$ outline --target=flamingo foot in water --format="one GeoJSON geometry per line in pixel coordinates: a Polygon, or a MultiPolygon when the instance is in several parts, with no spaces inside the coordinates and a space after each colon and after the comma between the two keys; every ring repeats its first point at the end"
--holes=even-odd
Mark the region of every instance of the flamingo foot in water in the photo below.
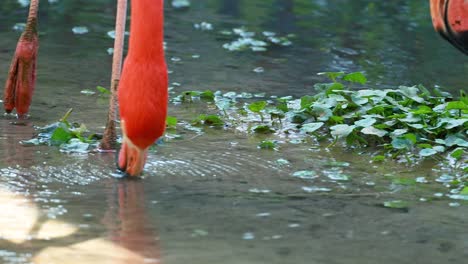
{"type": "Polygon", "coordinates": [[[7,113],[11,113],[15,108],[19,119],[23,119],[27,118],[27,114],[31,103],[36,80],[36,65],[38,46],[38,38],[34,36],[30,38],[26,38],[22,36],[17,45],[14,57],[11,64],[4,92],[4,108],[7,113]]]}

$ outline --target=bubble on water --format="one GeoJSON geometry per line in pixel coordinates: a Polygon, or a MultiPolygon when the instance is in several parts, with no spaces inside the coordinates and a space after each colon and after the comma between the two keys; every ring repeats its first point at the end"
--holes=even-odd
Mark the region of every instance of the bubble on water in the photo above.
{"type": "Polygon", "coordinates": [[[85,90],[80,91],[81,94],[88,95],[93,95],[97,92],[87,89],[83,89],[85,90]]]}
{"type": "Polygon", "coordinates": [[[79,34],[85,34],[89,33],[89,29],[85,26],[76,26],[72,28],[72,32],[75,34],[81,35],[79,34]]]}
{"type": "Polygon", "coordinates": [[[317,192],[328,192],[332,191],[332,189],[324,187],[319,187],[315,186],[307,187],[303,186],[305,187],[302,187],[302,190],[306,192],[312,193],[317,192]]]}
{"type": "Polygon", "coordinates": [[[265,31],[261,33],[263,34],[263,35],[267,37],[272,37],[276,35],[276,33],[275,32],[265,31]]]}
{"type": "Polygon", "coordinates": [[[113,39],[115,39],[116,32],[114,31],[116,30],[111,30],[113,31],[108,31],[107,34],[107,36],[113,39]]]}
{"type": "Polygon", "coordinates": [[[376,184],[376,183],[372,181],[368,181],[364,183],[368,186],[375,186],[376,184]]]}
{"type": "Polygon", "coordinates": [[[449,203],[449,206],[452,207],[459,207],[462,205],[460,203],[456,202],[453,202],[449,203]]]}
{"type": "Polygon", "coordinates": [[[293,177],[295,177],[303,179],[314,179],[319,177],[316,172],[308,170],[300,170],[302,171],[297,171],[292,174],[293,177]]]}
{"type": "Polygon", "coordinates": [[[89,147],[92,146],[88,143],[83,142],[79,139],[75,138],[71,139],[70,139],[68,143],[60,145],[60,151],[66,153],[76,153],[87,154],[89,151],[89,147]]]}
{"type": "Polygon", "coordinates": [[[191,237],[200,237],[207,236],[209,234],[208,231],[207,231],[200,229],[197,229],[193,230],[193,231],[191,235],[191,237]]]}
{"type": "Polygon", "coordinates": [[[88,224],[80,224],[77,226],[81,229],[89,229],[91,226],[88,224]]]}
{"type": "Polygon", "coordinates": [[[347,181],[351,178],[347,175],[343,174],[341,170],[337,169],[332,169],[334,170],[324,170],[323,172],[327,177],[333,181],[347,181]]]}
{"type": "Polygon", "coordinates": [[[288,160],[284,159],[278,159],[277,161],[276,159],[276,164],[280,166],[286,166],[290,164],[290,162],[288,160]]]}
{"type": "Polygon", "coordinates": [[[28,7],[30,2],[29,0],[17,0],[18,4],[22,7],[28,7]]]}
{"type": "Polygon", "coordinates": [[[107,51],[108,55],[113,55],[114,51],[114,48],[109,48],[105,51],[107,51]]]}
{"type": "Polygon", "coordinates": [[[262,67],[258,67],[254,69],[253,68],[253,72],[258,73],[263,73],[264,72],[264,68],[262,67]]]}
{"type": "Polygon", "coordinates": [[[94,217],[94,215],[90,213],[86,213],[82,215],[83,218],[87,220],[93,219],[94,217]]]}
{"type": "Polygon", "coordinates": [[[463,200],[468,201],[468,195],[457,194],[454,194],[447,196],[452,199],[459,200],[463,200]]]}
{"type": "Polygon", "coordinates": [[[423,197],[418,200],[422,202],[427,202],[428,200],[429,199],[423,197]]]}
{"type": "Polygon", "coordinates": [[[434,193],[433,195],[436,197],[442,197],[445,195],[442,193],[434,193]]]}
{"type": "Polygon", "coordinates": [[[417,183],[428,183],[428,180],[424,177],[417,177],[416,180],[417,183]]]}
{"type": "Polygon", "coordinates": [[[255,52],[263,52],[267,50],[265,47],[251,47],[251,50],[255,52]]]}
{"type": "Polygon", "coordinates": [[[242,238],[245,240],[251,240],[255,239],[255,237],[254,233],[250,232],[247,232],[243,234],[242,238]]]}
{"type": "Polygon", "coordinates": [[[266,47],[269,44],[263,41],[254,39],[250,37],[242,37],[229,43],[225,43],[222,47],[230,51],[240,51],[248,49],[250,49],[253,51],[267,51],[266,47]]]}
{"type": "MultiPolygon", "coordinates": [[[[111,38],[111,39],[115,39],[116,34],[115,30],[111,30],[113,31],[109,31],[107,32],[107,36],[111,38]]],[[[129,33],[130,32],[126,31],[124,33],[125,36],[129,35],[129,33]]]]}
{"type": "Polygon", "coordinates": [[[255,215],[258,217],[267,217],[271,216],[271,213],[267,212],[263,213],[259,213],[255,215]]]}
{"type": "Polygon", "coordinates": [[[264,189],[252,188],[248,190],[249,192],[256,193],[270,193],[271,191],[272,190],[264,189]]]}
{"type": "Polygon", "coordinates": [[[435,180],[438,182],[443,183],[448,183],[452,182],[455,178],[455,177],[445,174],[444,174],[435,180]]]}
{"type": "Polygon", "coordinates": [[[64,205],[59,205],[56,207],[51,207],[48,209],[46,215],[47,213],[48,218],[52,219],[56,219],[58,215],[59,216],[66,214],[68,211],[67,209],[62,206],[64,205]]]}
{"type": "Polygon", "coordinates": [[[209,31],[213,30],[213,25],[210,23],[206,22],[202,21],[204,22],[194,24],[194,28],[198,30],[205,31],[209,31]]]}
{"type": "Polygon", "coordinates": [[[32,254],[30,253],[21,253],[9,251],[4,249],[0,249],[0,263],[8,263],[12,264],[19,263],[17,264],[26,263],[31,263],[32,254]]]}
{"type": "Polygon", "coordinates": [[[332,180],[335,181],[347,181],[349,180],[349,176],[348,176],[344,174],[338,173],[334,174],[335,173],[331,174],[328,174],[327,177],[332,180]]]}
{"type": "Polygon", "coordinates": [[[296,223],[295,223],[288,224],[288,227],[291,228],[296,228],[300,227],[300,224],[296,223]]]}
{"type": "Polygon", "coordinates": [[[194,54],[193,53],[192,58],[197,59],[201,57],[199,54],[194,54]]]}
{"type": "Polygon", "coordinates": [[[13,26],[13,30],[21,32],[25,30],[26,24],[24,23],[17,23],[13,26]]]}
{"type": "Polygon", "coordinates": [[[190,1],[188,0],[173,0],[172,2],[172,6],[175,8],[179,9],[186,8],[190,7],[190,1]]]}

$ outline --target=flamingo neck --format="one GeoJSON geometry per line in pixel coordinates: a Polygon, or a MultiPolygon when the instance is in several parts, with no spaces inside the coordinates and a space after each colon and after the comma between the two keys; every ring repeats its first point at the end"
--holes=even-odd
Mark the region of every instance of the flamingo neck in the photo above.
{"type": "Polygon", "coordinates": [[[130,31],[129,50],[128,57],[139,60],[164,60],[163,37],[164,20],[163,16],[164,0],[131,0],[131,24],[130,31]]]}

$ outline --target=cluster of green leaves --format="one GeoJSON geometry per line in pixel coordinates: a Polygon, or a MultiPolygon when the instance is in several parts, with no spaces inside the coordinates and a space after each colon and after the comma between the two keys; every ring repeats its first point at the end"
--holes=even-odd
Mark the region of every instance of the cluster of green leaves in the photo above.
{"type": "Polygon", "coordinates": [[[83,153],[88,152],[91,147],[95,147],[99,138],[96,134],[90,134],[84,124],[74,123],[68,121],[68,118],[72,112],[71,108],[60,120],[46,126],[37,128],[39,132],[34,138],[26,141],[22,141],[23,144],[28,145],[42,145],[59,146],[62,151],[69,152],[79,152],[83,153]]]}
{"type": "Polygon", "coordinates": [[[316,96],[305,96],[300,99],[300,107],[294,109],[295,115],[302,115],[314,121],[301,123],[308,133],[314,132],[324,125],[328,126],[328,131],[334,139],[345,138],[347,145],[368,145],[375,143],[382,145],[387,153],[392,153],[394,157],[404,153],[418,151],[420,156],[425,157],[443,153],[450,149],[455,149],[453,156],[457,158],[463,156],[463,149],[468,147],[467,133],[468,123],[468,98],[465,93],[461,92],[459,100],[453,100],[451,95],[437,90],[432,93],[421,85],[409,87],[401,86],[396,89],[386,89],[382,90],[366,89],[356,91],[345,89],[345,84],[337,79],[345,81],[364,84],[366,80],[362,74],[358,73],[349,74],[339,73],[324,73],[332,79],[332,83],[314,85],[319,92],[316,96]]]}
{"type": "MultiPolygon", "coordinates": [[[[342,72],[327,72],[321,74],[326,76],[333,82],[316,84],[314,87],[316,91],[315,95],[307,95],[297,99],[290,96],[263,100],[252,100],[253,96],[231,93],[189,91],[183,93],[174,100],[178,102],[193,102],[193,98],[200,98],[219,109],[220,115],[202,115],[193,123],[218,126],[227,125],[250,132],[260,134],[285,134],[306,137],[314,137],[319,140],[328,139],[332,146],[338,142],[345,142],[349,147],[369,146],[381,148],[381,155],[373,157],[374,161],[382,161],[389,157],[404,157],[408,160],[414,157],[438,157],[442,154],[450,153],[451,157],[459,161],[466,157],[466,149],[468,145],[468,97],[462,90],[458,99],[453,98],[450,94],[437,90],[431,92],[421,85],[409,87],[401,86],[396,89],[368,89],[354,90],[353,86],[366,84],[367,78],[360,72],[347,74],[342,72]]],[[[272,144],[263,144],[261,148],[273,149],[272,144]]]]}

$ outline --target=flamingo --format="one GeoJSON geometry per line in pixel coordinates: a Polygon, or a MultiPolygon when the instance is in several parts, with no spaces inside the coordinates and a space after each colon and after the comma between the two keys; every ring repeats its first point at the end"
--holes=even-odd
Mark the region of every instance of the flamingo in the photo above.
{"type": "MultiPolygon", "coordinates": [[[[164,0],[131,0],[131,21],[129,47],[122,71],[120,76],[123,39],[123,33],[125,26],[126,0],[118,0],[118,10],[116,26],[116,38],[115,47],[118,48],[114,57],[111,88],[112,94],[110,102],[108,122],[101,145],[102,149],[110,149],[115,147],[115,120],[117,104],[115,102],[116,92],[118,84],[118,103],[120,110],[122,137],[122,143],[118,158],[117,167],[126,174],[130,176],[137,176],[142,173],[146,160],[148,149],[165,131],[168,97],[168,79],[163,44],[163,16],[164,0]]],[[[15,108],[19,117],[25,116],[29,109],[36,78],[36,61],[38,45],[37,28],[37,11],[40,0],[31,0],[28,21],[24,32],[20,37],[10,70],[4,94],[4,108],[8,114],[15,108]]]]}
{"type": "Polygon", "coordinates": [[[129,47],[127,56],[124,63],[118,90],[118,97],[120,109],[122,136],[122,144],[118,159],[118,167],[124,172],[131,176],[141,175],[146,160],[148,148],[165,132],[168,97],[168,78],[163,45],[163,0],[131,0],[131,21],[129,47]]]}
{"type": "Polygon", "coordinates": [[[430,8],[433,25],[436,31],[440,33],[442,37],[447,40],[465,54],[468,54],[468,1],[464,0],[430,0],[430,8]]]}

